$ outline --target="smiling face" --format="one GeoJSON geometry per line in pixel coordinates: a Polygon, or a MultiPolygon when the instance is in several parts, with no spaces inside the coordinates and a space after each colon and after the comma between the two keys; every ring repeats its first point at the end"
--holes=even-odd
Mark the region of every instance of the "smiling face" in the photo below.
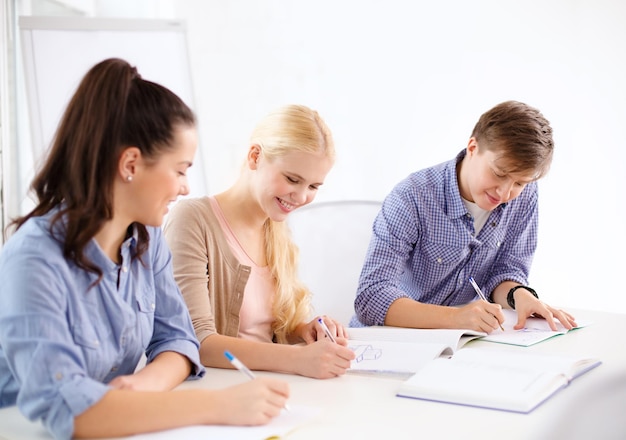
{"type": "Polygon", "coordinates": [[[536,172],[532,171],[524,172],[508,172],[507,170],[516,168],[500,154],[496,150],[481,148],[475,138],[470,138],[465,157],[461,163],[458,174],[459,188],[462,198],[475,203],[481,208],[488,211],[495,209],[500,204],[509,202],[519,196],[527,184],[536,179],[536,172]]]}
{"type": "Polygon", "coordinates": [[[251,169],[256,171],[252,185],[254,197],[264,214],[274,221],[284,221],[289,213],[298,208],[313,202],[319,188],[323,183],[333,164],[332,160],[323,153],[314,153],[295,151],[270,160],[263,155],[257,146],[252,146],[248,158],[248,163],[251,169]]]}
{"type": "Polygon", "coordinates": [[[189,189],[187,171],[192,164],[197,146],[197,134],[195,128],[182,126],[175,129],[171,148],[162,154],[155,160],[147,160],[139,155],[134,166],[133,179],[128,186],[132,193],[129,199],[128,208],[131,221],[135,221],[150,226],[160,226],[168,210],[168,205],[173,202],[181,195],[188,195],[189,189]]]}

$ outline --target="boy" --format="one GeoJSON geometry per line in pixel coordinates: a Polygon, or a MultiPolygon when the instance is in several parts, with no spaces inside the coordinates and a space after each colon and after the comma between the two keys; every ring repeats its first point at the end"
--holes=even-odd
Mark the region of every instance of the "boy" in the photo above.
{"type": "Polygon", "coordinates": [[[546,318],[552,329],[557,330],[553,319],[558,319],[567,330],[576,325],[573,316],[540,301],[536,292],[526,284],[537,241],[538,207],[537,181],[547,173],[553,156],[552,130],[549,123],[537,109],[516,101],[507,101],[496,106],[482,115],[476,125],[466,147],[455,159],[414,173],[398,184],[386,198],[374,223],[372,238],[360,278],[355,305],[356,316],[350,325],[384,325],[420,328],[464,328],[490,333],[504,321],[502,307],[516,309],[518,317],[516,329],[523,328],[526,318],[534,314],[546,318]],[[475,301],[476,292],[469,280],[473,276],[490,301],[475,301]]]}

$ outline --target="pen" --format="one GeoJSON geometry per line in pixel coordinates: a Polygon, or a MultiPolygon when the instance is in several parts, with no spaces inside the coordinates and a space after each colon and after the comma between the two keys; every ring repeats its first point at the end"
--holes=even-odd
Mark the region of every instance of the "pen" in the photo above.
{"type": "MultiPolygon", "coordinates": [[[[242,362],[228,351],[224,351],[224,355],[235,368],[245,374],[248,378],[252,380],[256,377],[249,368],[245,366],[242,362]]],[[[288,411],[290,410],[287,404],[285,404],[284,409],[288,411]]]]}
{"type": "Polygon", "coordinates": [[[327,326],[324,322],[322,318],[318,318],[318,323],[320,324],[326,335],[333,343],[336,343],[336,341],[327,326]]]}
{"type": "MultiPolygon", "coordinates": [[[[481,289],[479,287],[473,278],[474,277],[470,277],[469,280],[472,285],[474,289],[478,295],[482,300],[487,301],[487,300],[481,289]]],[[[504,331],[504,329],[500,323],[499,322],[499,326],[502,331],[504,331]]]]}
{"type": "Polygon", "coordinates": [[[243,373],[250,379],[255,379],[255,375],[238,359],[228,351],[225,351],[224,353],[226,357],[229,361],[235,368],[243,373]]]}

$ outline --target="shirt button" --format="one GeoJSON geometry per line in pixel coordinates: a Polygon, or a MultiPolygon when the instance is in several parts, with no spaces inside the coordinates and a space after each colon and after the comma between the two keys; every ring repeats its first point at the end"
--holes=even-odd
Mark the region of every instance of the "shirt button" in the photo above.
{"type": "Polygon", "coordinates": [[[151,305],[151,309],[154,310],[155,310],[155,305],[153,302],[151,305]]]}
{"type": "Polygon", "coordinates": [[[437,258],[437,263],[440,264],[442,263],[442,258],[437,258]]]}
{"type": "Polygon", "coordinates": [[[113,372],[117,371],[118,367],[116,366],[115,366],[111,368],[111,372],[113,372]]]}
{"type": "Polygon", "coordinates": [[[98,340],[94,340],[93,342],[95,346],[99,346],[99,341],[98,340]]]}
{"type": "Polygon", "coordinates": [[[128,273],[128,268],[127,266],[123,266],[122,269],[122,271],[126,273],[127,271],[128,273]]]}
{"type": "Polygon", "coordinates": [[[502,246],[501,245],[501,243],[499,240],[496,245],[498,247],[502,246]]]}
{"type": "Polygon", "coordinates": [[[59,372],[58,371],[55,375],[55,379],[60,380],[63,378],[63,374],[59,372]]]}

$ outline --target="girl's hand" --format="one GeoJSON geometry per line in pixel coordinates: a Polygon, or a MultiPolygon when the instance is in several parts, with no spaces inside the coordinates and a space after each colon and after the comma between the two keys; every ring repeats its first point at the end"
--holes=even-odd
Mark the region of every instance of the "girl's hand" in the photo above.
{"type": "Polygon", "coordinates": [[[327,338],[306,345],[294,347],[298,349],[297,355],[294,359],[295,373],[308,377],[320,379],[327,379],[343,375],[350,368],[351,362],[355,357],[355,353],[351,349],[347,347],[347,339],[337,337],[337,343],[332,342],[327,338]]]}
{"type": "Polygon", "coordinates": [[[123,375],[116,377],[107,384],[115,389],[119,389],[139,391],[160,391],[171,390],[183,381],[190,374],[191,366],[189,359],[178,353],[165,351],[157,355],[154,360],[132,375],[123,375]]]}
{"type": "Polygon", "coordinates": [[[223,424],[232,425],[245,425],[249,426],[266,424],[281,413],[286,404],[289,394],[289,385],[284,381],[268,378],[257,378],[235,386],[213,391],[219,394],[218,399],[212,399],[218,402],[217,409],[220,413],[213,416],[223,424]]]}
{"type": "Polygon", "coordinates": [[[346,345],[348,336],[347,332],[343,325],[337,321],[324,315],[322,316],[318,316],[308,323],[299,325],[294,333],[297,334],[305,343],[309,344],[319,340],[329,339],[324,329],[317,319],[322,319],[331,334],[339,344],[346,345]]]}

